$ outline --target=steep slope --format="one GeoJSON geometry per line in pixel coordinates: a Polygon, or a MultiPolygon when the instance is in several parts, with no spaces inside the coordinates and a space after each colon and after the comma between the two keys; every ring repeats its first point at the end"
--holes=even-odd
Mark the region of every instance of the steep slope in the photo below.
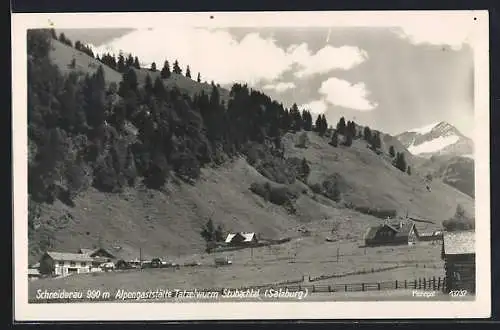
{"type": "Polygon", "coordinates": [[[379,156],[366,147],[366,142],[356,139],[351,147],[333,147],[328,144],[328,139],[319,137],[315,134],[309,134],[311,144],[309,148],[293,148],[293,138],[289,135],[285,137],[287,149],[287,156],[304,157],[311,163],[311,173],[309,177],[309,184],[320,182],[333,173],[338,173],[345,181],[345,190],[343,194],[343,199],[357,206],[385,209],[396,209],[402,216],[407,212],[417,217],[432,219],[438,223],[454,214],[454,206],[458,203],[465,205],[467,211],[473,213],[474,202],[470,197],[438,181],[431,183],[431,192],[426,189],[427,183],[423,177],[418,175],[409,175],[400,171],[391,164],[391,158],[387,155],[379,156]]]}
{"type": "MultiPolygon", "coordinates": [[[[83,74],[91,74],[95,73],[100,65],[103,65],[105,80],[108,85],[114,83],[117,87],[122,79],[122,74],[108,66],[102,64],[101,62],[74,48],[64,44],[57,40],[52,40],[52,49],[50,53],[50,58],[53,64],[57,65],[63,74],[71,72],[77,72],[83,74]],[[73,59],[75,59],[75,68],[71,68],[70,65],[73,59]]],[[[168,79],[163,79],[165,88],[170,89],[174,87],[178,88],[181,92],[186,93],[192,96],[203,91],[209,95],[211,91],[212,87],[210,83],[200,83],[183,75],[172,73],[168,79]]],[[[154,72],[148,69],[143,68],[141,69],[135,69],[139,83],[143,85],[148,74],[153,81],[161,75],[159,71],[154,72]]],[[[223,88],[219,88],[221,99],[227,102],[229,98],[229,91],[223,88]]]]}
{"type": "Polygon", "coordinates": [[[429,159],[422,161],[418,168],[421,173],[426,173],[431,175],[433,179],[441,180],[446,183],[463,192],[472,197],[475,197],[475,187],[474,160],[468,157],[450,156],[443,155],[441,156],[433,156],[429,159]]]}
{"type": "MultiPolygon", "coordinates": [[[[93,58],[82,52],[74,48],[64,44],[57,40],[51,40],[52,48],[49,54],[51,62],[56,65],[63,74],[66,74],[72,72],[77,72],[83,74],[91,74],[95,73],[100,65],[102,65],[97,59],[93,58]],[[75,60],[75,68],[71,68],[70,65],[73,59],[75,60]]],[[[105,78],[107,84],[114,83],[118,85],[122,79],[122,75],[118,72],[107,66],[103,66],[105,78]]]]}
{"type": "MultiPolygon", "coordinates": [[[[340,223],[342,230],[340,237],[355,237],[360,239],[367,227],[382,220],[358,212],[314,193],[299,181],[294,184],[302,193],[295,203],[296,213],[291,215],[285,208],[273,204],[252,193],[249,188],[252,183],[269,181],[248,164],[244,158],[239,158],[218,168],[203,168],[201,179],[192,185],[172,180],[164,193],[139,186],[131,188],[119,194],[109,194],[90,189],[76,199],[74,207],[69,207],[59,202],[44,206],[41,222],[44,227],[38,238],[31,241],[35,247],[37,240],[50,236],[53,250],[76,250],[81,247],[90,247],[102,244],[115,248],[118,255],[129,258],[137,258],[142,251],[143,257],[162,256],[170,257],[202,252],[205,246],[199,232],[210,216],[216,224],[222,224],[227,230],[240,231],[256,231],[269,238],[281,238],[299,225],[306,224],[313,227],[325,219],[340,223]]],[[[438,181],[431,183],[432,191],[427,191],[422,178],[405,174],[393,167],[389,162],[372,152],[361,141],[356,141],[351,148],[330,146],[327,139],[309,131],[310,146],[306,149],[294,147],[299,134],[287,134],[283,139],[287,157],[306,157],[311,168],[308,184],[313,185],[336,173],[342,177],[346,185],[342,192],[344,201],[354,206],[396,210],[398,214],[433,220],[435,224],[418,224],[420,230],[430,231],[441,227],[441,222],[454,214],[457,203],[463,205],[468,214],[474,214],[473,199],[438,181]]],[[[35,261],[40,252],[32,248],[31,259],[35,261]]]]}
{"type": "Polygon", "coordinates": [[[430,157],[433,155],[447,155],[458,156],[473,155],[473,144],[472,140],[461,133],[453,126],[445,122],[441,122],[437,123],[434,123],[421,128],[415,129],[400,134],[395,137],[413,154],[423,157],[430,157]]]}

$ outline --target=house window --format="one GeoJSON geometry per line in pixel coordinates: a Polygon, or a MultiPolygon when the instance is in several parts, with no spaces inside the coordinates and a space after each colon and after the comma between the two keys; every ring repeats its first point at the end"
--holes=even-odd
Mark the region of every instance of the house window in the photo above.
{"type": "Polygon", "coordinates": [[[71,267],[75,267],[76,266],[76,262],[72,261],[71,260],[70,265],[71,267]]]}
{"type": "Polygon", "coordinates": [[[83,267],[87,266],[86,265],[86,262],[82,262],[81,265],[83,267]]]}
{"type": "Polygon", "coordinates": [[[60,266],[64,266],[64,261],[59,261],[58,264],[60,266]]]}

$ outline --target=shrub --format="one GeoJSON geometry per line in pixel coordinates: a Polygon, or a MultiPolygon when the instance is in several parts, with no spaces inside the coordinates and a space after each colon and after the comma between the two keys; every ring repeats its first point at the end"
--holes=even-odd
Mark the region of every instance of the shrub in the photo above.
{"type": "Polygon", "coordinates": [[[250,186],[250,190],[254,193],[260,196],[266,200],[274,204],[282,206],[285,205],[291,205],[298,196],[289,188],[285,186],[276,186],[272,185],[268,182],[264,183],[254,183],[250,186]]]}
{"type": "Polygon", "coordinates": [[[302,148],[307,148],[309,144],[309,139],[306,132],[303,132],[303,133],[299,135],[298,141],[295,146],[295,147],[302,148]]]}
{"type": "Polygon", "coordinates": [[[443,221],[442,225],[446,231],[474,230],[475,228],[475,223],[474,219],[466,214],[464,208],[458,203],[455,213],[453,217],[447,220],[443,221]]]}
{"type": "Polygon", "coordinates": [[[361,213],[371,215],[381,219],[392,218],[396,217],[397,215],[397,211],[393,209],[385,209],[375,208],[367,206],[348,205],[348,207],[357,211],[361,213]]]}

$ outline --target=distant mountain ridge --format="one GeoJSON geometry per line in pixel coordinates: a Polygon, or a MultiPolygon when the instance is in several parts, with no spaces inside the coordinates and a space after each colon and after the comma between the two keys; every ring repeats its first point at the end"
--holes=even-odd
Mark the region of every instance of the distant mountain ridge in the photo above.
{"type": "Polygon", "coordinates": [[[463,135],[457,128],[446,122],[442,121],[407,131],[396,136],[396,138],[402,145],[406,147],[411,154],[418,159],[418,169],[422,173],[431,175],[434,179],[438,179],[464,193],[474,198],[475,194],[475,178],[474,174],[473,141],[469,138],[463,135]]]}
{"type": "Polygon", "coordinates": [[[427,158],[436,155],[461,156],[472,158],[474,148],[472,139],[465,136],[456,128],[447,122],[441,121],[442,122],[433,123],[420,128],[413,129],[395,136],[408,150],[411,154],[427,158]]]}

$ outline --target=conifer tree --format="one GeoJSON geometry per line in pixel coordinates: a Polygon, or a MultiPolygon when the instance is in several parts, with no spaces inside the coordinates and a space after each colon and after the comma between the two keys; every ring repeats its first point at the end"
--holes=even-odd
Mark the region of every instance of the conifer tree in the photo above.
{"type": "Polygon", "coordinates": [[[372,134],[371,129],[367,126],[365,126],[364,131],[364,138],[367,142],[371,142],[372,138],[372,134]]]}
{"type": "Polygon", "coordinates": [[[160,77],[157,77],[155,80],[153,88],[153,92],[155,96],[161,99],[165,98],[166,94],[166,91],[163,83],[160,77]]]}
{"type": "Polygon", "coordinates": [[[352,134],[351,136],[350,132],[346,132],[345,137],[344,145],[350,147],[352,145],[353,139],[352,134]]]}
{"type": "Polygon", "coordinates": [[[336,128],[339,134],[346,135],[346,125],[345,118],[343,117],[341,117],[338,123],[336,128]]]}
{"type": "Polygon", "coordinates": [[[315,122],[315,131],[319,133],[321,131],[322,121],[322,117],[320,113],[317,117],[316,121],[315,122]]]}
{"type": "Polygon", "coordinates": [[[57,34],[54,28],[51,28],[50,31],[52,39],[58,40],[57,39],[59,38],[57,38],[57,34]]]}
{"type": "Polygon", "coordinates": [[[186,71],[185,75],[187,78],[191,78],[191,73],[189,65],[188,65],[186,69],[186,71]]]}
{"type": "Polygon", "coordinates": [[[152,80],[149,74],[148,74],[145,79],[145,83],[144,88],[148,98],[149,97],[153,94],[153,92],[154,90],[152,80]]]}
{"type": "Polygon", "coordinates": [[[180,68],[178,60],[175,60],[173,67],[173,73],[181,75],[182,73],[182,69],[180,68]]]}
{"type": "Polygon", "coordinates": [[[392,158],[396,157],[395,156],[395,151],[394,146],[391,145],[389,149],[389,153],[392,158]]]}
{"type": "Polygon", "coordinates": [[[201,77],[200,73],[198,73],[197,78],[197,82],[200,83],[201,83],[201,77]]]}
{"type": "Polygon", "coordinates": [[[129,54],[127,58],[126,65],[127,68],[130,68],[134,66],[134,59],[132,55],[133,54],[129,54]]]}
{"type": "Polygon", "coordinates": [[[137,69],[141,69],[139,60],[137,56],[136,56],[134,60],[134,67],[137,69]]]}
{"type": "Polygon", "coordinates": [[[168,61],[167,59],[164,63],[164,65],[160,73],[162,79],[166,79],[170,77],[171,75],[170,66],[168,61]]]}
{"type": "Polygon", "coordinates": [[[150,71],[155,72],[156,72],[157,68],[156,67],[156,63],[154,62],[151,63],[150,71]]]}
{"type": "Polygon", "coordinates": [[[126,67],[125,63],[125,59],[123,54],[121,52],[118,57],[117,68],[118,71],[122,73],[126,72],[125,71],[125,67],[126,67]]]}
{"type": "Polygon", "coordinates": [[[336,130],[332,135],[332,139],[330,143],[332,146],[337,147],[338,145],[338,134],[336,130]]]}

